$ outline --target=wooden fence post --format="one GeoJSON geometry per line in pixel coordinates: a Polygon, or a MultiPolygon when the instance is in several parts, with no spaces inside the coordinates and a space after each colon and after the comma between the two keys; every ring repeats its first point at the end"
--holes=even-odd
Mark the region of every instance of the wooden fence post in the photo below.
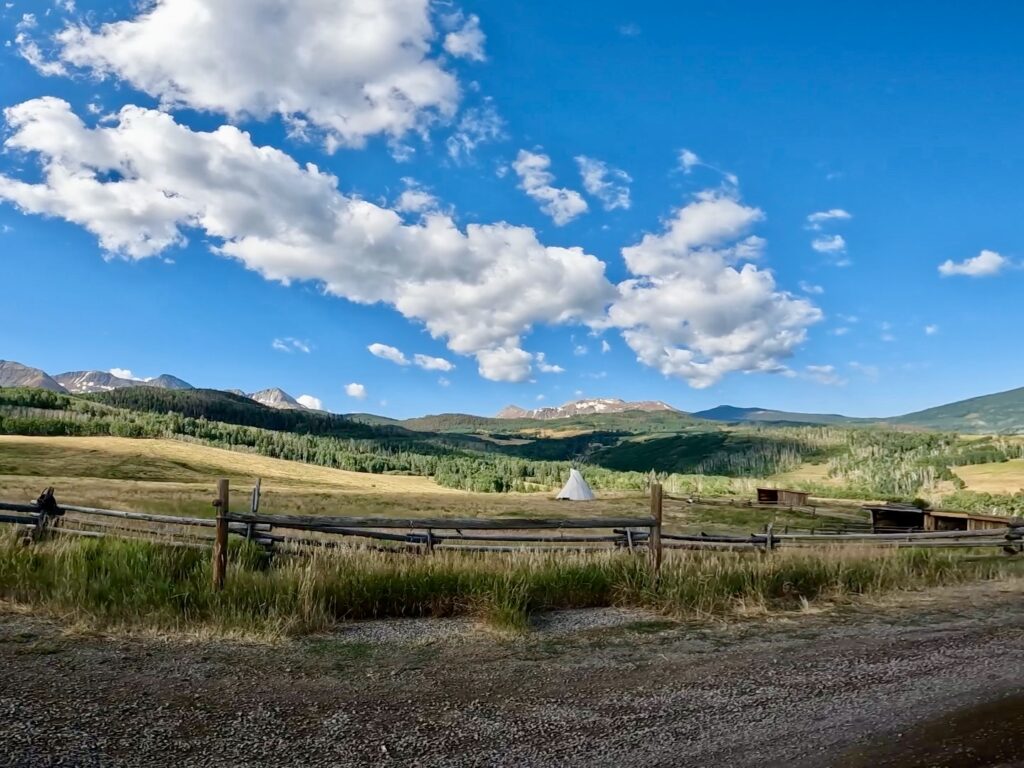
{"type": "Polygon", "coordinates": [[[214,543],[212,568],[213,572],[213,590],[218,591],[223,589],[226,575],[227,563],[228,533],[229,495],[229,481],[221,478],[218,482],[218,497],[214,504],[217,508],[216,525],[216,534],[214,543]]]}
{"type": "Polygon", "coordinates": [[[655,520],[649,534],[649,547],[651,570],[656,580],[660,574],[662,559],[662,545],[661,536],[663,515],[662,494],[662,487],[660,483],[653,483],[650,488],[651,498],[651,517],[655,520]]]}
{"type": "Polygon", "coordinates": [[[773,523],[769,523],[766,528],[765,553],[771,554],[774,548],[773,523]]]}

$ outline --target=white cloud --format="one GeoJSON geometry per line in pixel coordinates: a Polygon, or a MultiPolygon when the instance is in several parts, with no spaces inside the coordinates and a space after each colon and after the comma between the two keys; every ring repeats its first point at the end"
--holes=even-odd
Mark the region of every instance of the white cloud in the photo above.
{"type": "Polygon", "coordinates": [[[116,377],[123,379],[135,381],[143,381],[143,379],[134,375],[132,371],[128,369],[114,368],[109,369],[109,373],[116,377]]]}
{"type": "Polygon", "coordinates": [[[579,168],[584,187],[587,192],[601,201],[605,210],[626,209],[631,208],[630,189],[631,177],[623,170],[611,167],[604,161],[580,155],[575,158],[579,168]]]}
{"type": "Polygon", "coordinates": [[[607,340],[601,340],[601,352],[606,353],[611,350],[611,346],[607,340]]]}
{"type": "Polygon", "coordinates": [[[923,330],[926,335],[936,335],[939,331],[939,326],[935,324],[929,324],[924,326],[923,330]]]}
{"type": "Polygon", "coordinates": [[[249,135],[230,125],[211,132],[193,131],[160,112],[129,105],[99,127],[87,128],[63,100],[45,97],[4,110],[10,132],[5,149],[36,154],[43,170],[40,181],[27,182],[0,174],[0,197],[27,212],[62,218],[92,231],[106,253],[138,260],[184,244],[191,229],[210,241],[213,252],[234,259],[271,281],[317,281],[326,293],[364,304],[382,302],[393,306],[405,317],[422,322],[434,338],[443,338],[457,354],[476,355],[482,372],[494,371],[505,381],[513,370],[529,369],[530,356],[518,347],[520,337],[536,324],[597,323],[614,291],[606,279],[604,263],[580,248],[545,247],[532,229],[503,223],[471,224],[460,230],[449,214],[428,213],[415,224],[405,224],[397,212],[339,192],[337,179],[312,165],[302,167],[280,150],[252,145],[249,135]]]}
{"type": "Polygon", "coordinates": [[[840,326],[833,329],[831,333],[836,336],[843,336],[848,334],[850,330],[849,328],[844,326],[840,326]]]}
{"type": "Polygon", "coordinates": [[[345,386],[345,393],[350,397],[361,400],[366,398],[367,394],[365,386],[360,383],[350,383],[345,386]]]}
{"type": "Polygon", "coordinates": [[[824,293],[824,288],[819,285],[812,284],[807,281],[800,281],[798,285],[802,292],[812,295],[820,295],[824,293]]]}
{"type": "Polygon", "coordinates": [[[805,368],[805,373],[807,377],[822,384],[831,385],[841,385],[846,383],[838,373],[834,365],[807,365],[805,368]]]}
{"type": "Polygon", "coordinates": [[[311,352],[311,347],[308,342],[289,337],[283,338],[275,338],[271,345],[274,350],[289,353],[296,351],[308,354],[311,352]]]}
{"type": "MultiPolygon", "coordinates": [[[[91,70],[98,76],[114,76],[157,98],[167,107],[183,106],[238,118],[249,115],[261,120],[276,113],[286,121],[315,127],[326,133],[328,146],[362,146],[368,137],[381,134],[396,138],[454,116],[460,97],[459,83],[431,52],[437,33],[429,0],[271,0],[154,0],[140,5],[135,17],[93,28],[85,24],[70,24],[56,36],[59,60],[67,65],[91,70]]],[[[472,52],[473,31],[452,40],[469,56],[472,52]]]]}
{"type": "Polygon", "coordinates": [[[541,210],[550,217],[558,227],[564,225],[588,210],[588,205],[578,192],[565,188],[555,188],[551,184],[555,177],[549,172],[550,158],[546,155],[520,150],[512,166],[520,180],[520,188],[530,197],[540,204],[541,210]]]}
{"type": "Polygon", "coordinates": [[[562,373],[566,370],[558,365],[547,362],[545,352],[537,352],[535,357],[538,370],[543,373],[562,373]]]}
{"type": "Polygon", "coordinates": [[[438,378],[438,384],[442,387],[449,387],[451,383],[450,380],[443,376],[438,378]]]}
{"type": "Polygon", "coordinates": [[[705,162],[694,152],[688,149],[684,148],[678,151],[678,168],[685,174],[690,174],[694,168],[699,166],[707,168],[720,174],[728,184],[734,187],[738,186],[739,182],[738,177],[733,173],[724,170],[716,166],[705,162]]]}
{"type": "Polygon", "coordinates": [[[421,213],[435,211],[439,209],[437,197],[427,190],[414,179],[408,177],[401,179],[407,188],[401,193],[394,206],[395,210],[407,213],[421,213]]]}
{"type": "Polygon", "coordinates": [[[304,394],[297,397],[296,399],[300,404],[309,409],[316,410],[324,410],[322,402],[320,399],[308,394],[304,394]]]}
{"type": "Polygon", "coordinates": [[[402,366],[408,365],[409,361],[404,354],[404,353],[395,347],[379,343],[371,343],[367,348],[370,353],[375,356],[402,366]]]}
{"type": "Polygon", "coordinates": [[[480,373],[484,378],[495,381],[514,382],[521,382],[527,379],[531,371],[532,355],[518,347],[519,339],[510,339],[507,345],[494,349],[484,350],[477,353],[478,369],[480,373]]]}
{"type": "Polygon", "coordinates": [[[414,361],[417,366],[425,370],[436,371],[449,372],[455,368],[455,365],[445,358],[434,357],[418,353],[414,355],[414,361]]]}
{"type": "Polygon", "coordinates": [[[482,106],[466,109],[460,118],[455,130],[446,141],[446,149],[451,159],[457,163],[461,163],[470,159],[481,144],[504,138],[504,123],[491,102],[487,101],[482,106]]]}
{"type": "Polygon", "coordinates": [[[588,354],[589,350],[587,346],[580,344],[574,345],[573,354],[576,356],[584,356],[588,354]]]}
{"type": "Polygon", "coordinates": [[[619,284],[619,298],[609,310],[610,324],[623,330],[622,336],[641,362],[667,375],[682,377],[695,389],[709,386],[728,373],[739,371],[782,372],[785,368],[780,361],[790,355],[805,340],[807,327],[821,319],[821,311],[807,300],[776,289],[773,273],[746,262],[759,257],[764,241],[747,236],[750,227],[764,217],[760,210],[743,205],[733,197],[707,191],[696,196],[693,202],[676,211],[660,234],[646,234],[638,245],[622,249],[626,264],[639,277],[619,284]]]}
{"type": "Polygon", "coordinates": [[[0,234],[7,234],[13,231],[13,227],[3,223],[0,227],[0,234]]]}
{"type": "Polygon", "coordinates": [[[461,22],[460,28],[450,32],[445,36],[443,46],[446,51],[454,56],[479,61],[485,61],[484,46],[486,37],[480,27],[479,17],[475,15],[470,15],[464,19],[459,18],[457,23],[461,22]]]}
{"type": "Polygon", "coordinates": [[[671,275],[684,268],[693,267],[699,268],[702,262],[710,262],[712,267],[720,262],[723,256],[729,260],[748,260],[756,258],[762,250],[764,241],[757,237],[738,238],[755,223],[763,219],[764,215],[760,209],[744,206],[732,197],[714,192],[702,192],[689,204],[678,209],[666,223],[666,230],[660,234],[646,234],[640,244],[622,249],[622,253],[631,272],[636,275],[671,275]],[[734,242],[727,254],[717,249],[727,242],[734,242]]]}
{"type": "Polygon", "coordinates": [[[996,252],[987,249],[981,251],[979,255],[957,263],[951,260],[947,260],[938,267],[939,274],[945,277],[958,275],[975,277],[996,275],[1009,265],[1009,259],[996,252]]]}
{"type": "Polygon", "coordinates": [[[679,150],[678,157],[679,167],[686,173],[690,173],[694,167],[701,165],[701,161],[698,155],[689,149],[684,148],[679,150]]]}
{"type": "Polygon", "coordinates": [[[807,216],[807,228],[813,230],[820,230],[823,224],[832,221],[840,221],[852,219],[852,215],[845,210],[836,208],[813,213],[807,216]]]}
{"type": "Polygon", "coordinates": [[[63,76],[67,74],[67,70],[61,62],[48,60],[37,43],[26,30],[33,28],[36,24],[33,14],[26,14],[16,27],[19,31],[16,35],[14,41],[18,54],[40,73],[45,76],[63,76]]]}
{"type": "Polygon", "coordinates": [[[814,239],[811,244],[812,248],[819,253],[830,254],[841,254],[846,252],[846,240],[840,235],[824,235],[814,239]]]}

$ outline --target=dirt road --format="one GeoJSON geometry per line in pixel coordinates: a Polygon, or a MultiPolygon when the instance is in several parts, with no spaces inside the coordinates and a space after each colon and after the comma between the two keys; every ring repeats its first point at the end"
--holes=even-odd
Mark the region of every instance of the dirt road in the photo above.
{"type": "Polygon", "coordinates": [[[459,621],[369,623],[333,635],[275,646],[67,635],[58,624],[9,612],[0,613],[0,766],[59,766],[656,766],[1024,766],[1024,585],[1020,581],[927,593],[892,608],[862,607],[824,615],[737,622],[726,625],[674,625],[649,617],[612,611],[552,617],[527,639],[500,640],[459,621]]]}

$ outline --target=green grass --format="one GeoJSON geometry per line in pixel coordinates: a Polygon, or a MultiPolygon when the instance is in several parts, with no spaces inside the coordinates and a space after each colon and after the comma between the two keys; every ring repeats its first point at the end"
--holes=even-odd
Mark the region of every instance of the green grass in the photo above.
{"type": "Polygon", "coordinates": [[[361,550],[329,552],[302,557],[280,557],[268,567],[253,549],[233,545],[225,591],[212,591],[208,552],[123,540],[54,541],[26,547],[9,536],[0,540],[0,598],[33,606],[98,627],[149,627],[163,630],[233,632],[270,636],[326,631],[341,621],[382,617],[474,615],[502,632],[521,633],[529,628],[532,614],[543,610],[617,605],[645,607],[675,618],[727,616],[736,612],[790,610],[811,604],[995,577],[1020,571],[1016,563],[1001,558],[971,559],[957,552],[892,550],[781,551],[770,557],[744,553],[668,553],[660,580],[653,582],[644,558],[621,553],[501,555],[446,552],[429,556],[361,550]]]}

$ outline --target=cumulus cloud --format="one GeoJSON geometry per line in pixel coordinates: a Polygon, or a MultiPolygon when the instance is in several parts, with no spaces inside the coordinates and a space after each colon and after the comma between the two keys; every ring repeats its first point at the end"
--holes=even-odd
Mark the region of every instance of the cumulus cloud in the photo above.
{"type": "Polygon", "coordinates": [[[402,180],[406,188],[400,195],[394,206],[395,210],[406,213],[421,213],[439,210],[438,198],[421,185],[414,179],[405,176],[402,180]]]}
{"type": "Polygon", "coordinates": [[[456,367],[452,362],[444,358],[431,356],[418,353],[414,355],[414,361],[415,365],[425,370],[432,371],[450,372],[456,367]]]}
{"type": "MultiPolygon", "coordinates": [[[[264,0],[155,0],[141,4],[133,17],[96,27],[83,23],[70,24],[56,36],[58,64],[86,69],[101,77],[113,76],[159,99],[167,107],[188,107],[238,118],[249,115],[261,119],[277,114],[303,131],[310,126],[326,134],[329,146],[362,146],[368,137],[381,134],[396,138],[454,116],[460,99],[460,84],[431,51],[437,32],[430,0],[264,0]]],[[[483,34],[475,16],[444,45],[466,56],[482,55],[483,34]]]]}
{"type": "Polygon", "coordinates": [[[565,188],[557,188],[551,185],[555,177],[549,170],[551,160],[547,155],[520,150],[512,166],[520,181],[520,188],[530,197],[540,204],[541,210],[550,217],[558,227],[564,225],[588,210],[588,205],[578,192],[565,188]]]}
{"type": "Polygon", "coordinates": [[[559,365],[550,363],[546,360],[546,354],[543,352],[538,352],[535,356],[537,367],[538,370],[543,373],[562,373],[566,370],[559,365]]]}
{"type": "Polygon", "coordinates": [[[606,353],[611,350],[611,346],[607,340],[601,340],[601,352],[606,353]]]}
{"type": "Polygon", "coordinates": [[[316,410],[324,410],[321,399],[315,397],[307,394],[303,394],[296,398],[297,402],[309,409],[316,410]]]}
{"type": "Polygon", "coordinates": [[[460,27],[450,32],[445,36],[443,46],[446,51],[454,56],[479,61],[485,61],[484,46],[486,37],[480,27],[479,16],[473,15],[464,18],[459,15],[453,21],[460,27]]]}
{"type": "Polygon", "coordinates": [[[605,210],[626,209],[631,208],[630,189],[632,179],[625,171],[611,167],[604,161],[580,155],[575,158],[579,168],[584,187],[587,192],[601,201],[605,210]]]}
{"type": "Polygon", "coordinates": [[[813,230],[820,230],[823,224],[832,221],[839,221],[852,219],[852,215],[848,212],[842,209],[835,208],[824,211],[815,212],[807,216],[807,228],[813,230]]]}
{"type": "Polygon", "coordinates": [[[478,367],[481,376],[494,381],[515,382],[521,382],[527,379],[531,371],[532,355],[518,347],[518,339],[513,339],[505,346],[483,351],[477,353],[478,367]]]}
{"type": "Polygon", "coordinates": [[[824,235],[814,239],[811,244],[812,248],[819,253],[830,254],[840,254],[845,253],[847,245],[845,239],[840,235],[824,235]]]}
{"type": "Polygon", "coordinates": [[[367,348],[370,353],[375,356],[403,366],[408,365],[409,361],[406,357],[404,353],[395,347],[379,343],[371,343],[367,348]]]}
{"type": "Polygon", "coordinates": [[[519,347],[520,337],[535,325],[598,321],[614,290],[605,277],[605,263],[580,249],[543,246],[532,229],[503,223],[470,225],[461,230],[448,213],[427,213],[415,224],[405,224],[397,212],[339,192],[337,179],[311,164],[301,166],[279,149],[254,146],[249,135],[230,125],[210,132],[193,131],[162,112],[129,105],[100,126],[87,127],[63,100],[45,97],[4,110],[10,132],[4,148],[36,155],[42,170],[41,179],[28,181],[0,174],[0,196],[25,212],[58,217],[78,224],[94,234],[107,254],[135,259],[155,256],[186,242],[186,233],[194,229],[210,241],[213,252],[236,260],[271,281],[317,281],[328,294],[367,304],[386,302],[407,318],[422,322],[434,338],[444,338],[452,352],[477,356],[480,371],[508,382],[529,368],[531,356],[519,347]]]}
{"type": "Polygon", "coordinates": [[[272,341],[271,345],[274,350],[289,353],[296,351],[307,354],[311,352],[311,347],[308,342],[289,337],[283,338],[276,338],[272,341]]]}
{"type": "Polygon", "coordinates": [[[924,326],[923,330],[926,335],[936,335],[939,331],[939,326],[935,324],[929,324],[924,326]]]}
{"type": "Polygon", "coordinates": [[[142,381],[143,379],[134,375],[130,369],[114,368],[109,369],[109,373],[116,377],[123,379],[135,381],[142,381]]]}
{"type": "Polygon", "coordinates": [[[773,274],[749,262],[759,257],[764,241],[747,234],[752,225],[764,218],[761,210],[744,205],[732,196],[716,192],[703,192],[687,205],[674,212],[661,233],[645,235],[639,244],[622,249],[626,265],[636,277],[618,285],[619,296],[609,311],[609,323],[618,328],[640,362],[670,376],[680,377],[696,388],[708,387],[730,372],[743,371],[781,372],[786,369],[782,363],[806,338],[806,328],[822,318],[820,310],[808,301],[777,289],[773,274]]]}
{"type": "Polygon", "coordinates": [[[979,255],[960,262],[948,260],[938,266],[938,271],[943,277],[954,276],[964,276],[975,277],[990,276],[998,274],[1011,264],[1008,259],[995,251],[987,250],[982,250],[979,255]]]}
{"type": "Polygon", "coordinates": [[[350,397],[361,400],[366,398],[367,394],[365,386],[360,383],[350,383],[345,386],[345,393],[350,397]]]}
{"type": "Polygon", "coordinates": [[[665,230],[659,234],[646,234],[640,243],[621,250],[627,266],[634,275],[664,276],[677,273],[691,262],[696,266],[709,260],[716,266],[724,256],[730,260],[749,260],[757,258],[763,248],[764,240],[755,236],[740,238],[753,224],[762,220],[765,214],[759,209],[743,205],[733,197],[715,192],[707,191],[698,194],[692,202],[678,209],[666,223],[665,230]]]}
{"type": "MultiPolygon", "coordinates": [[[[846,241],[840,234],[820,234],[811,241],[812,249],[829,257],[834,266],[847,267],[852,263],[846,256],[847,245],[846,241]]],[[[813,231],[820,232],[828,223],[849,220],[853,216],[845,210],[836,208],[813,213],[807,216],[806,228],[813,231]]]]}

